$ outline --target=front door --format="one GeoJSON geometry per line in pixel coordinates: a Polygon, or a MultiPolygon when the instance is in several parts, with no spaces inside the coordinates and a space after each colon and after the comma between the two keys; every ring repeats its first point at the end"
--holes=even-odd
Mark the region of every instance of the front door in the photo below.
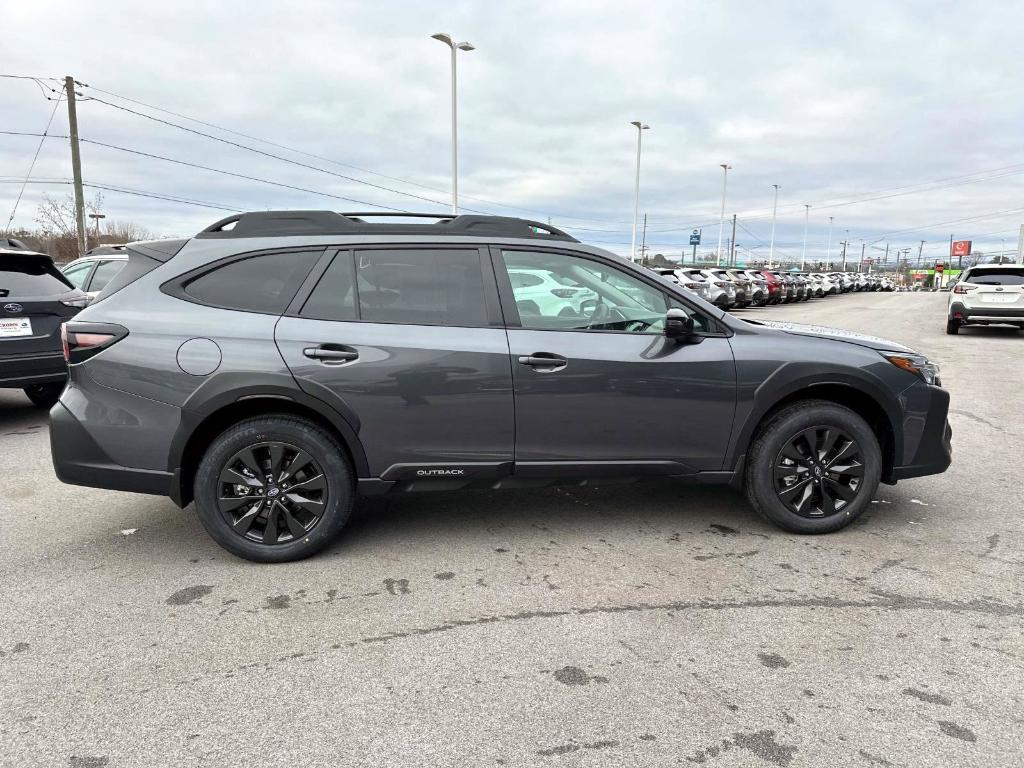
{"type": "Polygon", "coordinates": [[[600,260],[540,249],[495,249],[494,261],[506,315],[515,394],[517,474],[681,474],[721,468],[730,435],[736,400],[735,365],[727,336],[715,333],[713,321],[696,314],[700,343],[678,343],[663,336],[666,309],[679,301],[649,282],[600,260]],[[530,274],[552,287],[547,295],[515,288],[530,274]]]}
{"type": "Polygon", "coordinates": [[[502,324],[487,250],[474,247],[423,247],[395,246],[339,251],[307,297],[300,292],[297,302],[278,323],[274,336],[284,358],[303,391],[329,402],[350,421],[365,450],[371,475],[388,480],[419,482],[469,481],[508,474],[513,456],[514,427],[512,385],[507,339],[502,324]]]}

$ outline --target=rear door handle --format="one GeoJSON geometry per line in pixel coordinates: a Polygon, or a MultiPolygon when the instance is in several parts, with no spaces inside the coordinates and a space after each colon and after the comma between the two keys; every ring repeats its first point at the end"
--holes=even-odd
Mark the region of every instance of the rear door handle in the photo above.
{"type": "Polygon", "coordinates": [[[341,363],[355,360],[359,357],[359,353],[354,349],[340,345],[323,345],[316,347],[308,347],[304,348],[303,353],[307,358],[316,359],[328,364],[335,363],[341,363]]]}
{"type": "Polygon", "coordinates": [[[562,369],[568,364],[567,360],[551,353],[540,352],[527,356],[519,356],[518,361],[520,364],[532,367],[537,370],[542,371],[550,371],[562,369]]]}

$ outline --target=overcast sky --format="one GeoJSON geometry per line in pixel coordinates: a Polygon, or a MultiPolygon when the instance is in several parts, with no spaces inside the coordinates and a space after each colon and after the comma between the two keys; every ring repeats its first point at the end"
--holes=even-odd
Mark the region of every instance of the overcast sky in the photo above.
{"type": "MultiPolygon", "coordinates": [[[[649,215],[647,242],[655,252],[680,253],[693,226],[703,226],[704,247],[717,245],[723,162],[730,163],[726,216],[739,215],[738,244],[767,254],[773,182],[781,185],[776,243],[782,254],[800,257],[806,203],[811,203],[808,256],[824,256],[831,215],[833,258],[848,228],[852,254],[911,247],[925,239],[925,258],[945,255],[951,233],[988,252],[1013,248],[1024,216],[1024,102],[1020,99],[1024,5],[1018,3],[862,2],[517,2],[195,2],[153,3],[6,0],[0,73],[54,78],[74,74],[84,94],[324,170],[308,169],[180,130],[94,100],[79,103],[80,137],[308,190],[299,191],[84,143],[81,151],[86,182],[223,206],[227,211],[106,191],[102,209],[112,219],[131,220],[158,234],[189,235],[233,210],[280,208],[372,209],[376,205],[415,211],[446,211],[450,178],[449,50],[429,35],[443,30],[478,47],[459,56],[460,189],[466,209],[551,220],[586,241],[629,252],[636,136],[630,120],[645,120],[640,209],[649,215]],[[124,97],[325,158],[315,159],[124,101],[124,97]]],[[[2,78],[0,130],[41,133],[54,107],[34,81],[2,78]]],[[[0,228],[6,223],[39,138],[0,134],[0,228]]],[[[32,178],[65,181],[71,174],[67,140],[47,139],[32,178]]],[[[42,194],[67,195],[66,184],[29,184],[13,224],[31,227],[42,194]]],[[[49,133],[67,135],[66,105],[59,105],[49,133]]]]}

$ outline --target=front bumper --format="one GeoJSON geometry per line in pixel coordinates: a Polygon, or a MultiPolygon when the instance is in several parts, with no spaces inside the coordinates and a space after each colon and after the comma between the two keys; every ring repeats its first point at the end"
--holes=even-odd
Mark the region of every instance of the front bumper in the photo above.
{"type": "Polygon", "coordinates": [[[948,419],[950,397],[947,391],[939,387],[920,384],[912,387],[903,393],[904,411],[902,460],[891,470],[889,477],[882,478],[884,482],[891,483],[904,479],[942,473],[950,466],[952,455],[951,440],[952,432],[948,419]]]}
{"type": "Polygon", "coordinates": [[[53,463],[58,479],[68,484],[140,493],[171,496],[172,474],[168,472],[125,467],[114,462],[103,450],[62,402],[58,402],[50,411],[50,438],[53,463]]]}
{"type": "Polygon", "coordinates": [[[35,384],[58,383],[67,379],[67,366],[62,352],[0,357],[0,388],[24,388],[35,384]]]}

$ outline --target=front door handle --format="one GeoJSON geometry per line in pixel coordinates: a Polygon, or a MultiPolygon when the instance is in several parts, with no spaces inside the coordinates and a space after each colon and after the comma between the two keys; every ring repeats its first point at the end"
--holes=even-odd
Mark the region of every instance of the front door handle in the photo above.
{"type": "Polygon", "coordinates": [[[549,372],[563,369],[568,364],[567,360],[551,353],[540,352],[527,356],[522,356],[518,357],[518,362],[523,365],[529,366],[541,372],[549,372]]]}
{"type": "Polygon", "coordinates": [[[307,358],[316,359],[328,364],[349,362],[355,360],[359,357],[359,353],[354,349],[340,345],[322,345],[315,347],[308,347],[304,348],[303,353],[307,358]]]}

